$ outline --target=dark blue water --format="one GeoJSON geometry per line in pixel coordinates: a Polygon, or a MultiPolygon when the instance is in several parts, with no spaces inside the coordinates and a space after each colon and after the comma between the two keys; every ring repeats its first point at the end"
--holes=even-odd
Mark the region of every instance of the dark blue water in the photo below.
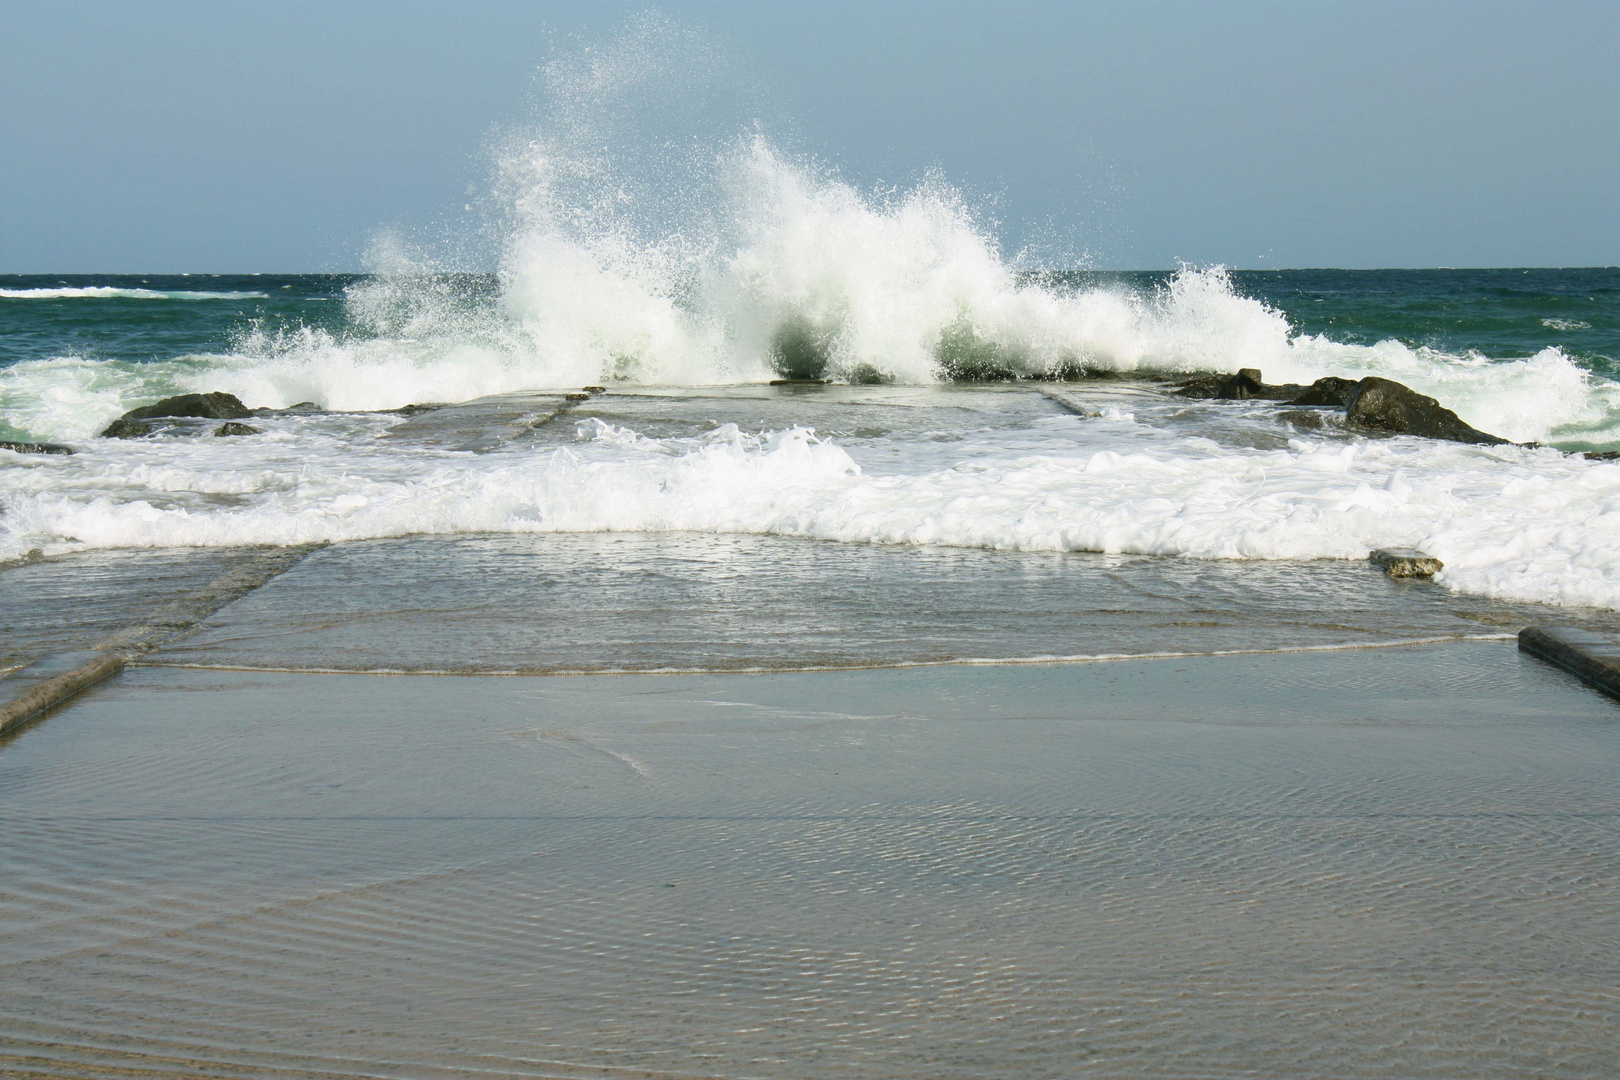
{"type": "MultiPolygon", "coordinates": [[[[1394,340],[1411,347],[1498,359],[1524,358],[1554,345],[1594,373],[1614,375],[1620,355],[1620,267],[1571,269],[1237,271],[1231,274],[1234,290],[1283,312],[1297,335],[1320,335],[1352,345],[1394,340]]],[[[138,362],[228,352],[247,330],[310,326],[341,334],[357,330],[344,300],[348,289],[363,278],[351,275],[0,275],[0,309],[0,365],[61,356],[138,362]],[[258,294],[201,299],[117,296],[42,298],[35,290],[96,287],[171,293],[258,294]]],[[[1147,291],[1165,286],[1171,274],[1155,272],[1072,272],[1037,275],[1057,288],[1114,287],[1147,291]]],[[[462,275],[457,287],[472,296],[493,297],[499,286],[494,275],[462,275]]]]}

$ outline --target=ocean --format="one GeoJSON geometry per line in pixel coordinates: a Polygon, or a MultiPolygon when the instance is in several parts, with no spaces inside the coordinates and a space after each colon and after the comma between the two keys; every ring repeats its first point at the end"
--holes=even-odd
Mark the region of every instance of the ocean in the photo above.
{"type": "Polygon", "coordinates": [[[73,456],[0,453],[0,559],[92,549],[244,546],[446,534],[586,532],[753,534],[941,548],[1139,554],[1226,560],[1361,560],[1376,546],[1417,546],[1446,562],[1438,582],[1459,594],[1544,603],[1620,608],[1620,466],[1578,453],[1620,446],[1620,269],[1057,272],[1020,268],[954,201],[924,190],[885,202],[797,173],[757,148],[752,166],[774,195],[718,240],[671,251],[540,220],[514,227],[499,273],[456,273],[409,267],[368,275],[44,275],[0,277],[0,439],[71,444],[73,456]],[[1270,402],[1190,401],[1171,392],[1178,374],[1258,367],[1270,383],[1380,374],[1433,396],[1478,428],[1530,446],[1483,447],[1304,426],[1270,402]],[[516,436],[472,444],[398,437],[403,406],[589,386],[610,392],[516,436]],[[261,410],[252,437],[97,438],[121,412],[175,393],[219,390],[261,410]],[[1066,408],[1037,394],[1042,387],[1086,391],[1066,408]],[[679,417],[635,405],[692,396],[679,417]],[[827,386],[769,387],[784,375],[824,377],[827,386]]]}

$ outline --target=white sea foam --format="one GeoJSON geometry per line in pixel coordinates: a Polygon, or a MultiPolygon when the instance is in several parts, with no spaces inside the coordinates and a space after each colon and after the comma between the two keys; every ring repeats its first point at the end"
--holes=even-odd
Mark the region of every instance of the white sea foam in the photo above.
{"type": "Polygon", "coordinates": [[[43,548],[295,543],[467,531],[680,530],[769,533],[851,542],[931,544],[1027,550],[1126,552],[1242,559],[1362,558],[1375,546],[1416,545],[1446,561],[1441,583],[1457,590],[1501,597],[1620,607],[1620,466],[1518,447],[1482,448],[1404,439],[1351,442],[1300,439],[1272,451],[1222,447],[1205,438],[1145,436],[1143,426],[1122,413],[1102,423],[1067,417],[1047,421],[1033,450],[1028,436],[1009,451],[991,433],[964,445],[946,466],[931,448],[907,465],[888,453],[881,474],[863,468],[862,453],[801,428],[751,435],[729,426],[700,439],[655,439],[599,422],[583,426],[576,445],[544,453],[511,451],[476,457],[390,449],[364,436],[385,418],[327,418],[252,441],[202,439],[104,444],[72,458],[32,458],[2,472],[5,534],[0,557],[43,548]]]}
{"type": "Polygon", "coordinates": [[[0,289],[0,299],[40,300],[49,299],[106,299],[110,298],[160,300],[223,300],[267,298],[268,294],[254,291],[218,291],[164,290],[103,286],[0,289]]]}

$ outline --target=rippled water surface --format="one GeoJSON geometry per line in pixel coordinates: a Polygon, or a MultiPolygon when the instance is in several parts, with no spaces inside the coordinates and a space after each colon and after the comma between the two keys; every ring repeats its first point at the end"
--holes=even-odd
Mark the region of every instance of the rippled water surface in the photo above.
{"type": "Polygon", "coordinates": [[[1386,650],[1024,667],[739,675],[483,679],[137,670],[92,692],[0,749],[0,1068],[81,1074],[679,1076],[1598,1076],[1620,1052],[1615,705],[1501,642],[1386,650]]]}

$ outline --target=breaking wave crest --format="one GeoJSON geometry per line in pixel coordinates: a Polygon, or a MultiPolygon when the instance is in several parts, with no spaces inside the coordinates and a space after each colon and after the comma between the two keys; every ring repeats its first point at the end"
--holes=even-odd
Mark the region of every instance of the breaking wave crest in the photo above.
{"type": "Polygon", "coordinates": [[[630,207],[591,194],[585,182],[617,186],[617,173],[587,167],[539,136],[507,149],[499,169],[508,225],[496,290],[480,290],[393,242],[373,251],[379,272],[349,287],[342,328],[247,326],[227,353],[139,363],[57,359],[20,363],[0,373],[0,405],[11,428],[42,438],[83,438],[133,404],[180,391],[227,390],[253,405],[282,407],[307,400],[335,410],[382,410],[417,402],[460,401],[500,392],[604,383],[702,385],[787,377],[916,384],[953,379],[1068,378],[1099,373],[1163,374],[1259,367],[1270,382],[1309,382],[1324,375],[1392,377],[1438,398],[1476,426],[1514,440],[1610,442],[1620,422],[1620,387],[1595,377],[1557,347],[1508,362],[1388,342],[1361,346],[1294,332],[1284,314],[1238,292],[1222,268],[1183,268],[1159,288],[1075,287],[1018,271],[964,197],[937,177],[903,191],[864,192],[811,162],[792,161],[757,133],[695,170],[683,208],[690,219],[650,226],[630,207]]]}

